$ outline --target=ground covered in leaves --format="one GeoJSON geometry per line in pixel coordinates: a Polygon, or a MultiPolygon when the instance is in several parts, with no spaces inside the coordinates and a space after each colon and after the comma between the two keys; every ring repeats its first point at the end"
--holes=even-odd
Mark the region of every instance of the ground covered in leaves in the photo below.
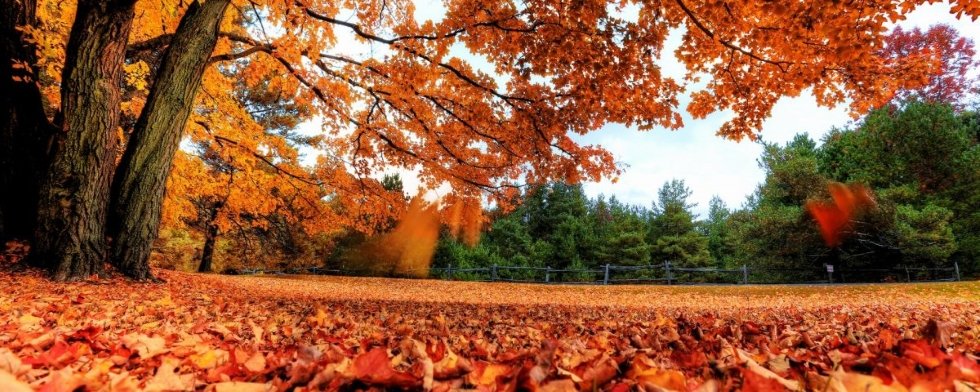
{"type": "Polygon", "coordinates": [[[557,286],[336,277],[236,277],[157,272],[167,283],[142,284],[116,279],[66,284],[51,283],[35,272],[0,272],[0,391],[151,390],[251,391],[392,389],[431,390],[706,390],[949,390],[976,391],[980,382],[980,282],[905,285],[696,287],[634,286],[557,286]]]}

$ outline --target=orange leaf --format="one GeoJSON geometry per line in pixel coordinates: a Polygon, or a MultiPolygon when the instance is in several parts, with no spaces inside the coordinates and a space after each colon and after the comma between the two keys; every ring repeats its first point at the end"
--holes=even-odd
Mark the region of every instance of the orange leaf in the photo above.
{"type": "Polygon", "coordinates": [[[421,379],[411,374],[394,370],[386,350],[382,348],[378,347],[357,357],[353,360],[353,373],[356,379],[372,384],[393,387],[407,387],[416,386],[421,383],[421,379]]]}

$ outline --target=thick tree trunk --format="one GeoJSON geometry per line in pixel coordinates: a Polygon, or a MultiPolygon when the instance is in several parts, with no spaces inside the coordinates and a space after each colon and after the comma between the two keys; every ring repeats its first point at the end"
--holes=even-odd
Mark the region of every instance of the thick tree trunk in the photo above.
{"type": "Polygon", "coordinates": [[[120,87],[127,42],[134,15],[135,0],[79,0],[74,24],[67,44],[65,65],[62,78],[62,111],[64,119],[60,132],[56,135],[52,163],[42,183],[39,200],[37,226],[31,257],[35,262],[50,267],[54,280],[76,280],[102,271],[106,256],[105,219],[118,139],[121,94],[120,87]]]}
{"type": "Polygon", "coordinates": [[[0,163],[0,222],[0,243],[10,239],[30,239],[34,231],[39,183],[47,168],[48,158],[47,150],[48,142],[54,131],[47,119],[33,67],[36,63],[33,46],[27,43],[18,28],[36,25],[36,2],[32,0],[0,0],[0,163]]]}
{"type": "Polygon", "coordinates": [[[209,0],[203,3],[193,2],[183,17],[165,54],[142,112],[136,123],[121,162],[113,185],[109,221],[109,232],[112,242],[110,260],[123,273],[137,280],[152,279],[148,263],[152,242],[157,237],[167,177],[204,72],[216,43],[222,16],[230,0],[209,0]]]}
{"type": "Polygon", "coordinates": [[[198,270],[198,272],[212,272],[212,263],[214,250],[218,233],[218,229],[216,225],[209,223],[205,232],[205,241],[203,247],[201,258],[198,270]]]}

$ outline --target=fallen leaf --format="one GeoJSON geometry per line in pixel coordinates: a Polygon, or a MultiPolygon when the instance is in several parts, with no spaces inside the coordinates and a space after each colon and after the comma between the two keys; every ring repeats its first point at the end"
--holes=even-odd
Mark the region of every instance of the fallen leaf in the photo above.
{"type": "Polygon", "coordinates": [[[268,392],[274,390],[275,388],[269,385],[261,383],[241,382],[233,381],[231,382],[222,382],[211,385],[207,390],[215,392],[268,392]]]}
{"type": "Polygon", "coordinates": [[[33,392],[34,390],[26,383],[19,380],[12,374],[0,368],[0,390],[7,392],[33,392]]]}
{"type": "Polygon", "coordinates": [[[264,355],[260,352],[255,352],[249,359],[244,362],[243,366],[248,370],[254,373],[262,372],[266,367],[266,360],[264,355]]]}
{"type": "Polygon", "coordinates": [[[164,357],[155,374],[147,383],[144,391],[153,392],[186,391],[185,390],[193,389],[193,374],[178,374],[176,370],[180,363],[180,360],[172,357],[164,357]]]}

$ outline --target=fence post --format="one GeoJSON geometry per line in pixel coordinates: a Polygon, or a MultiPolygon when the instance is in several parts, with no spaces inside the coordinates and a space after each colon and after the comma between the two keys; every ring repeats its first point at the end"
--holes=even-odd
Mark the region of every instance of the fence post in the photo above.
{"type": "Polygon", "coordinates": [[[907,281],[910,282],[911,282],[911,279],[909,269],[906,265],[905,267],[905,271],[907,276],[907,281]]]}
{"type": "Polygon", "coordinates": [[[492,265],[491,274],[491,281],[495,281],[498,277],[497,269],[497,265],[495,264],[492,265]]]}
{"type": "Polygon", "coordinates": [[[447,280],[453,280],[452,272],[453,272],[452,266],[453,265],[449,264],[447,270],[447,280]]]}
{"type": "Polygon", "coordinates": [[[960,271],[958,266],[958,262],[955,262],[954,260],[954,267],[956,280],[959,281],[960,279],[960,271]]]}
{"type": "Polygon", "coordinates": [[[603,283],[604,285],[608,285],[609,279],[609,270],[610,266],[607,262],[604,267],[604,278],[603,283]]]}
{"type": "Polygon", "coordinates": [[[671,286],[672,274],[670,268],[670,264],[669,260],[664,262],[666,272],[667,284],[671,286]]]}
{"type": "Polygon", "coordinates": [[[743,284],[747,284],[748,282],[748,274],[747,265],[743,264],[742,270],[743,274],[743,284]]]}

